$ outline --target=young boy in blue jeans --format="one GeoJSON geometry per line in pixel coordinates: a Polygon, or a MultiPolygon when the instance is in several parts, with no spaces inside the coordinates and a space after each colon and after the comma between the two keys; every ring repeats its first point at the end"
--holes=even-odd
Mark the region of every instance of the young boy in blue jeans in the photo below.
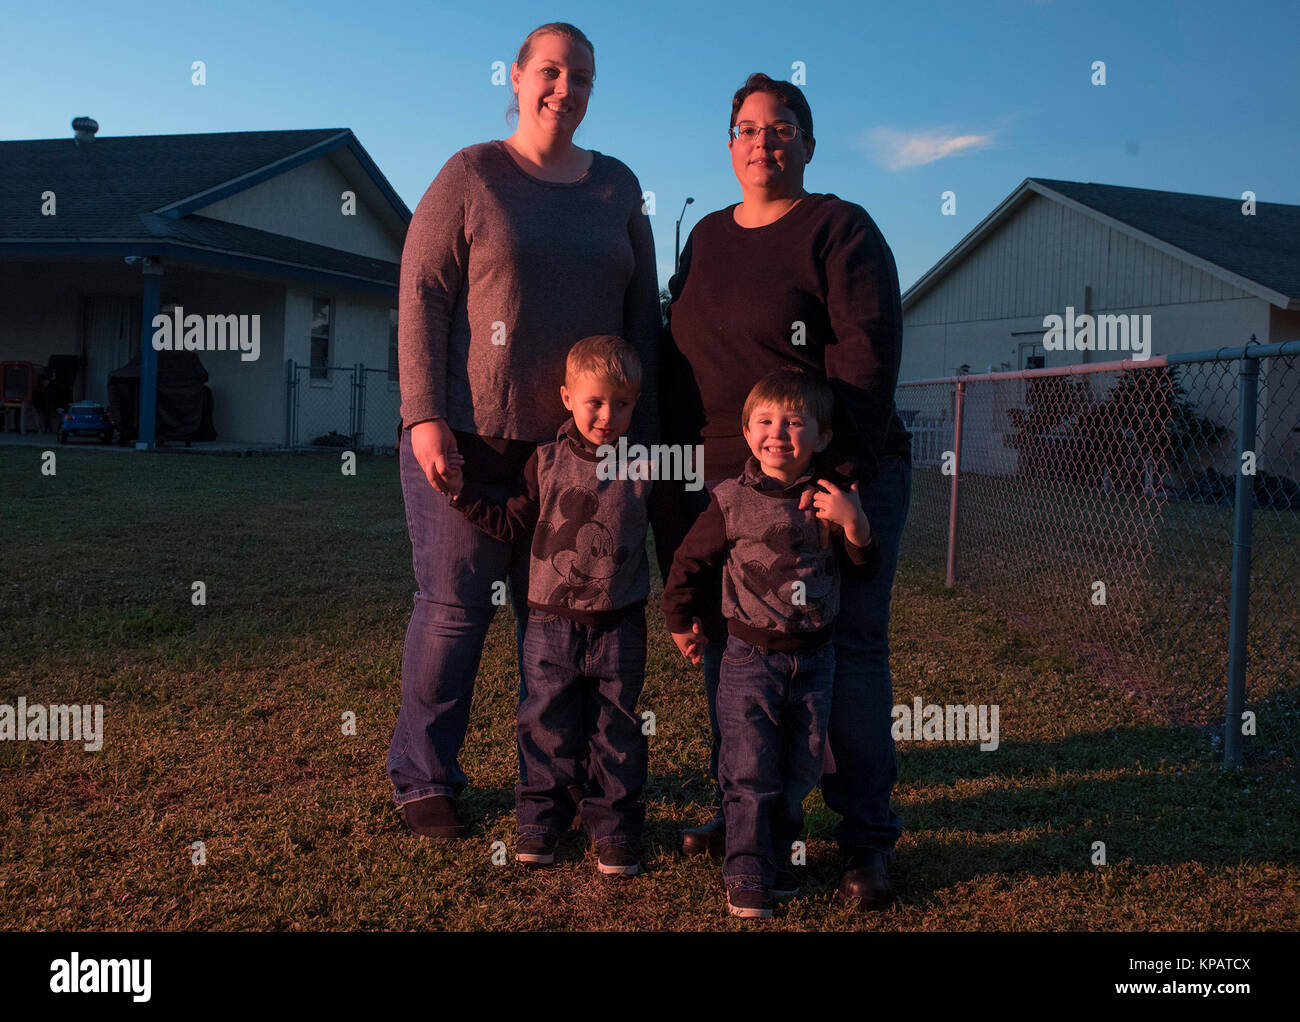
{"type": "Polygon", "coordinates": [[[844,490],[812,469],[815,456],[829,445],[834,398],[828,386],[810,373],[793,367],[768,374],[750,391],[742,412],[742,430],[753,455],[739,479],[723,481],[713,491],[709,506],[677,549],[662,603],[668,626],[683,656],[698,664],[703,643],[699,619],[716,593],[717,571],[722,568],[722,611],[729,627],[716,701],[720,736],[719,776],[726,827],[726,855],[723,867],[730,913],[743,918],[769,918],[773,899],[797,894],[798,885],[789,866],[791,847],[803,829],[802,802],[820,779],[835,670],[832,636],[839,605],[840,569],[873,575],[881,558],[855,489],[844,490]]]}
{"type": "Polygon", "coordinates": [[[646,650],[645,601],[649,593],[646,526],[653,522],[657,532],[670,527],[674,503],[671,483],[652,480],[646,466],[609,466],[628,427],[640,392],[641,365],[634,348],[618,336],[602,335],[581,339],[568,353],[561,399],[572,414],[552,443],[541,444],[526,463],[521,481],[504,504],[490,501],[462,479],[455,464],[448,479],[455,505],[476,527],[506,543],[531,534],[527,625],[522,658],[526,695],[519,709],[517,731],[526,779],[516,787],[517,861],[534,866],[553,865],[558,838],[567,831],[578,808],[572,793],[581,791],[581,821],[598,853],[598,871],[608,875],[634,875],[638,870],[645,810],[641,798],[647,772],[647,741],[635,709],[644,681],[646,650]]]}

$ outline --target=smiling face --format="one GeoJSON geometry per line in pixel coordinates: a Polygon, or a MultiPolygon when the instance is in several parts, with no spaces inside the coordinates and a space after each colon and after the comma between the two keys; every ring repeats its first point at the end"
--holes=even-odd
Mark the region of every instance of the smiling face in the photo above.
{"type": "MultiPolygon", "coordinates": [[[[812,155],[813,143],[800,131],[791,142],[781,142],[773,131],[762,131],[753,141],[731,140],[729,144],[733,169],[743,191],[760,194],[767,198],[792,198],[802,194],[804,170],[812,155]]],[[[797,115],[769,92],[753,92],[745,99],[736,116],[736,124],[747,123],[766,128],[781,121],[798,126],[797,115]]]]}
{"type": "Polygon", "coordinates": [[[831,432],[821,432],[817,420],[802,409],[792,410],[767,402],[760,402],[750,413],[749,421],[744,425],[743,432],[752,453],[758,460],[764,473],[785,483],[792,483],[805,473],[814,454],[825,449],[831,438],[831,432]]]}
{"type": "Polygon", "coordinates": [[[535,38],[524,67],[512,63],[511,80],[519,104],[520,128],[545,134],[571,137],[585,115],[594,79],[594,59],[591,52],[581,43],[553,33],[548,33],[535,38]]]}
{"type": "Polygon", "coordinates": [[[590,443],[597,446],[616,443],[628,428],[638,396],[637,392],[589,373],[582,373],[561,388],[561,396],[566,408],[572,412],[575,423],[581,435],[590,443]]]}

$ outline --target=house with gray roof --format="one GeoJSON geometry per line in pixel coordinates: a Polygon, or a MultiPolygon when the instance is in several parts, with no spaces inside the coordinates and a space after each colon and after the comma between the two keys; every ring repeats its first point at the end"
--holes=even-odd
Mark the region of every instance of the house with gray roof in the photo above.
{"type": "MultiPolygon", "coordinates": [[[[400,256],[411,214],[349,128],[96,138],[94,121],[78,118],[76,138],[0,142],[0,359],[48,367],[53,356],[77,367],[70,398],[108,403],[109,374],[136,360],[141,394],[157,387],[158,363],[173,349],[196,352],[207,374],[212,424],[220,441],[282,445],[291,434],[360,431],[376,443],[390,442],[397,428],[396,313],[400,256]],[[358,405],[358,365],[364,366],[364,417],[358,405]]],[[[154,445],[153,401],[139,400],[138,447],[154,445]]]]}
{"type": "Polygon", "coordinates": [[[904,340],[900,380],[951,376],[963,371],[1014,370],[1134,357],[1132,351],[1046,347],[1044,319],[1050,316],[1150,316],[1150,354],[1169,354],[1248,344],[1300,339],[1300,206],[1029,177],[903,294],[904,340]]]}
{"type": "MultiPolygon", "coordinates": [[[[1170,356],[1300,340],[1300,206],[1257,201],[1252,194],[1226,198],[1029,177],[903,294],[904,336],[899,381],[933,381],[962,375],[1053,368],[1170,356]]],[[[1019,385],[971,389],[963,413],[968,439],[963,442],[963,465],[976,472],[1014,473],[1017,460],[1007,441],[1010,411],[1033,403],[1022,381],[1019,385]]],[[[1300,377],[1294,356],[1269,360],[1260,370],[1258,453],[1272,464],[1293,466],[1300,453],[1300,377]]],[[[1236,472],[1236,448],[1230,441],[1237,424],[1238,396],[1234,364],[1198,362],[1182,366],[1176,379],[1195,413],[1223,429],[1224,439],[1204,446],[1201,466],[1229,474],[1236,472]]],[[[953,412],[943,387],[901,386],[896,397],[900,412],[913,430],[923,464],[951,446],[953,412]]],[[[1097,393],[1115,384],[1121,373],[1087,378],[1097,393]]]]}

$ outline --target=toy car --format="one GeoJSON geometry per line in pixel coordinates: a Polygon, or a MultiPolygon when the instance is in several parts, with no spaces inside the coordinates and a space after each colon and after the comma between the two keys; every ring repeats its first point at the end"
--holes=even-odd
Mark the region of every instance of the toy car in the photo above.
{"type": "Polygon", "coordinates": [[[111,443],[115,429],[115,425],[110,414],[104,406],[94,402],[82,401],[71,404],[63,411],[57,440],[62,444],[66,443],[69,435],[91,435],[98,436],[103,444],[111,443]]]}

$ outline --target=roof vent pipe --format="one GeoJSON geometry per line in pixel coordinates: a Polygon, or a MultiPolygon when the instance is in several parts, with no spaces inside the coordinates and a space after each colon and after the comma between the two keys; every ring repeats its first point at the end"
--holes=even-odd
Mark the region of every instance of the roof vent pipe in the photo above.
{"type": "Polygon", "coordinates": [[[74,130],[76,144],[93,142],[95,134],[99,128],[99,123],[89,117],[77,117],[72,120],[71,125],[74,130]]]}

